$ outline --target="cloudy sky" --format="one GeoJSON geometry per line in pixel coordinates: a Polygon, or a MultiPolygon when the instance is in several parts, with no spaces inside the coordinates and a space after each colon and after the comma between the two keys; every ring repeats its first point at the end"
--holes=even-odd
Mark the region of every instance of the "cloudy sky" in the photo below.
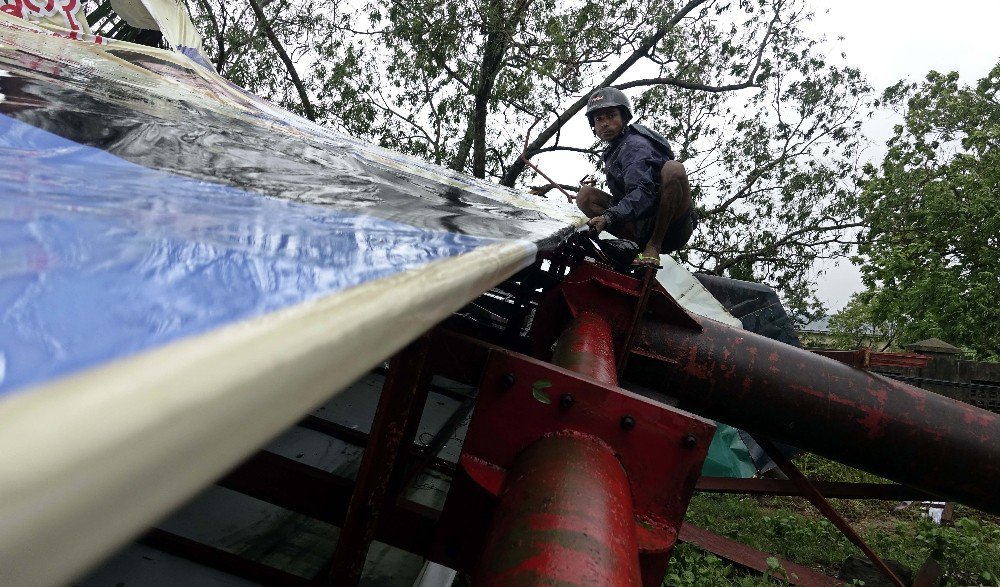
{"type": "MultiPolygon", "coordinates": [[[[850,64],[862,70],[874,88],[879,91],[901,79],[922,80],[930,70],[959,72],[962,83],[973,83],[984,76],[1000,59],[1000,41],[996,31],[1000,18],[1000,3],[995,0],[954,0],[950,2],[902,0],[812,0],[815,33],[828,39],[832,55],[844,51],[850,64]]],[[[835,311],[845,305],[853,292],[861,288],[860,279],[856,268],[842,265],[838,267],[826,267],[826,275],[818,276],[819,295],[830,310],[835,311]]],[[[878,161],[884,153],[884,145],[898,119],[888,112],[882,112],[867,124],[864,131],[876,143],[869,155],[878,161]]]]}

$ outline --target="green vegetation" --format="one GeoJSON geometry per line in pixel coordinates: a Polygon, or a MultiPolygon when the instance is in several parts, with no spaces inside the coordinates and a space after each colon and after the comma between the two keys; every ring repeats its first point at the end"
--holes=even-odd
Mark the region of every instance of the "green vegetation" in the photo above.
{"type": "MultiPolygon", "coordinates": [[[[834,505],[880,556],[898,561],[916,572],[930,554],[934,553],[945,573],[942,585],[948,587],[978,585],[1000,587],[1000,519],[962,506],[955,506],[954,524],[935,525],[916,505],[899,511],[894,510],[897,503],[871,500],[832,500],[834,505]]],[[[861,553],[804,499],[703,494],[694,496],[688,512],[688,521],[761,550],[835,576],[840,565],[848,556],[861,553]]],[[[784,584],[782,579],[763,577],[734,566],[693,546],[682,544],[677,548],[664,584],[671,587],[750,586],[784,584]]],[[[808,454],[797,463],[813,479],[859,482],[881,481],[873,476],[808,454]]]]}
{"type": "MultiPolygon", "coordinates": [[[[856,225],[857,160],[864,141],[859,128],[871,102],[870,89],[857,69],[827,60],[824,46],[807,31],[812,17],[807,0],[770,0],[732,2],[639,0],[559,2],[552,0],[418,0],[414,2],[286,0],[281,2],[209,0],[185,0],[215,69],[231,81],[288,109],[367,141],[508,186],[533,186],[543,193],[553,188],[526,168],[520,156],[527,140],[527,157],[567,150],[595,160],[602,147],[590,138],[567,138],[588,128],[581,112],[591,91],[615,84],[630,94],[638,120],[667,135],[689,172],[699,208],[700,227],[682,260],[698,270],[742,279],[763,280],[780,290],[795,316],[816,314],[810,272],[815,258],[846,253],[848,233],[856,225]]],[[[594,171],[590,164],[582,163],[568,182],[594,171]]]]}
{"type": "Polygon", "coordinates": [[[864,302],[862,298],[855,295],[847,305],[830,319],[829,326],[832,337],[828,344],[831,348],[852,349],[869,348],[882,352],[900,350],[897,341],[897,335],[901,322],[901,318],[893,316],[885,320],[880,320],[872,315],[872,308],[864,302]]]}
{"type": "Polygon", "coordinates": [[[756,575],[747,574],[732,566],[715,556],[687,544],[679,544],[675,550],[664,584],[670,587],[717,587],[727,585],[746,587],[780,584],[776,581],[756,575]]]}
{"type": "Polygon", "coordinates": [[[846,334],[864,337],[866,329],[877,329],[881,335],[888,333],[902,345],[935,336],[964,349],[981,361],[1000,359],[1000,331],[986,326],[1000,319],[1000,221],[1000,63],[984,78],[973,86],[960,85],[957,73],[930,73],[922,84],[900,83],[884,91],[883,101],[904,111],[904,124],[897,127],[880,168],[867,167],[861,206],[866,227],[861,236],[858,254],[866,290],[856,296],[832,326],[846,334]]]}

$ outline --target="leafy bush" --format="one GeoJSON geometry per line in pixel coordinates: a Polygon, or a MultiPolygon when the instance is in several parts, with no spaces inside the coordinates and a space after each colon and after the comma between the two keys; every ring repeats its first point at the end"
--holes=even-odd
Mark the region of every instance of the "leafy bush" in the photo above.
{"type": "Polygon", "coordinates": [[[771,543],[775,552],[779,552],[787,558],[797,561],[807,561],[812,564],[836,565],[843,561],[853,548],[847,540],[832,523],[824,519],[812,519],[796,514],[780,514],[773,516],[764,515],[763,519],[770,532],[771,543]]]}
{"type": "MultiPolygon", "coordinates": [[[[833,500],[833,504],[877,553],[884,557],[898,561],[916,572],[930,554],[934,554],[944,570],[942,587],[962,587],[971,586],[1000,587],[1000,519],[961,505],[955,505],[956,522],[952,525],[935,525],[918,504],[898,511],[894,502],[874,500],[833,500]]],[[[761,497],[715,494],[695,494],[687,513],[687,521],[756,548],[834,576],[847,556],[860,553],[837,529],[801,497],[761,497]]],[[[665,584],[671,587],[693,587],[703,585],[775,585],[781,581],[749,574],[714,556],[687,545],[680,545],[671,564],[665,584]]],[[[796,463],[810,478],[834,481],[882,482],[878,477],[814,455],[804,455],[796,463]]]]}
{"type": "Polygon", "coordinates": [[[945,574],[944,586],[977,585],[1000,586],[1000,525],[988,522],[982,522],[969,518],[960,518],[951,526],[937,525],[929,520],[920,520],[916,536],[917,543],[929,550],[941,563],[945,574]]]}
{"type": "Polygon", "coordinates": [[[681,543],[677,545],[670,563],[667,574],[663,582],[664,587],[716,587],[728,585],[736,587],[758,587],[785,584],[776,580],[761,576],[748,574],[743,570],[731,565],[714,555],[703,551],[691,545],[681,543]]]}

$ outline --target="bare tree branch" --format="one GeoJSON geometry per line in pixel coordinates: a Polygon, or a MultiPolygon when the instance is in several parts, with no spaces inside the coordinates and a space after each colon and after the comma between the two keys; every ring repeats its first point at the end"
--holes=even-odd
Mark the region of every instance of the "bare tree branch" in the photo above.
{"type": "Polygon", "coordinates": [[[533,194],[538,195],[543,197],[547,197],[546,194],[553,189],[560,188],[566,191],[571,191],[575,192],[579,191],[580,187],[581,186],[575,185],[552,183],[542,185],[529,187],[529,191],[533,194]]]}
{"type": "Polygon", "coordinates": [[[298,93],[307,118],[312,121],[316,121],[316,116],[305,87],[298,75],[292,62],[270,24],[257,0],[247,0],[257,20],[259,27],[268,39],[283,63],[298,93]]]}
{"type": "Polygon", "coordinates": [[[718,86],[707,85],[683,80],[673,77],[659,77],[632,81],[616,85],[620,89],[627,89],[637,87],[656,85],[668,85],[693,90],[715,93],[725,92],[755,87],[760,87],[760,84],[754,83],[747,81],[741,83],[718,86]]]}
{"type": "Polygon", "coordinates": [[[599,155],[601,150],[571,147],[561,146],[555,145],[557,146],[546,147],[535,151],[535,154],[538,154],[547,152],[562,151],[577,152],[590,155],[599,155]]]}

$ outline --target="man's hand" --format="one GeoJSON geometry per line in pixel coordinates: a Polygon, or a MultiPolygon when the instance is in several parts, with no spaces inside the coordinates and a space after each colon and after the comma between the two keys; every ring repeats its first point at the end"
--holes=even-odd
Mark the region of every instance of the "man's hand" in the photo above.
{"type": "Polygon", "coordinates": [[[601,215],[592,218],[588,220],[587,224],[590,230],[593,234],[595,236],[599,234],[605,229],[608,223],[605,216],[601,215]]]}

